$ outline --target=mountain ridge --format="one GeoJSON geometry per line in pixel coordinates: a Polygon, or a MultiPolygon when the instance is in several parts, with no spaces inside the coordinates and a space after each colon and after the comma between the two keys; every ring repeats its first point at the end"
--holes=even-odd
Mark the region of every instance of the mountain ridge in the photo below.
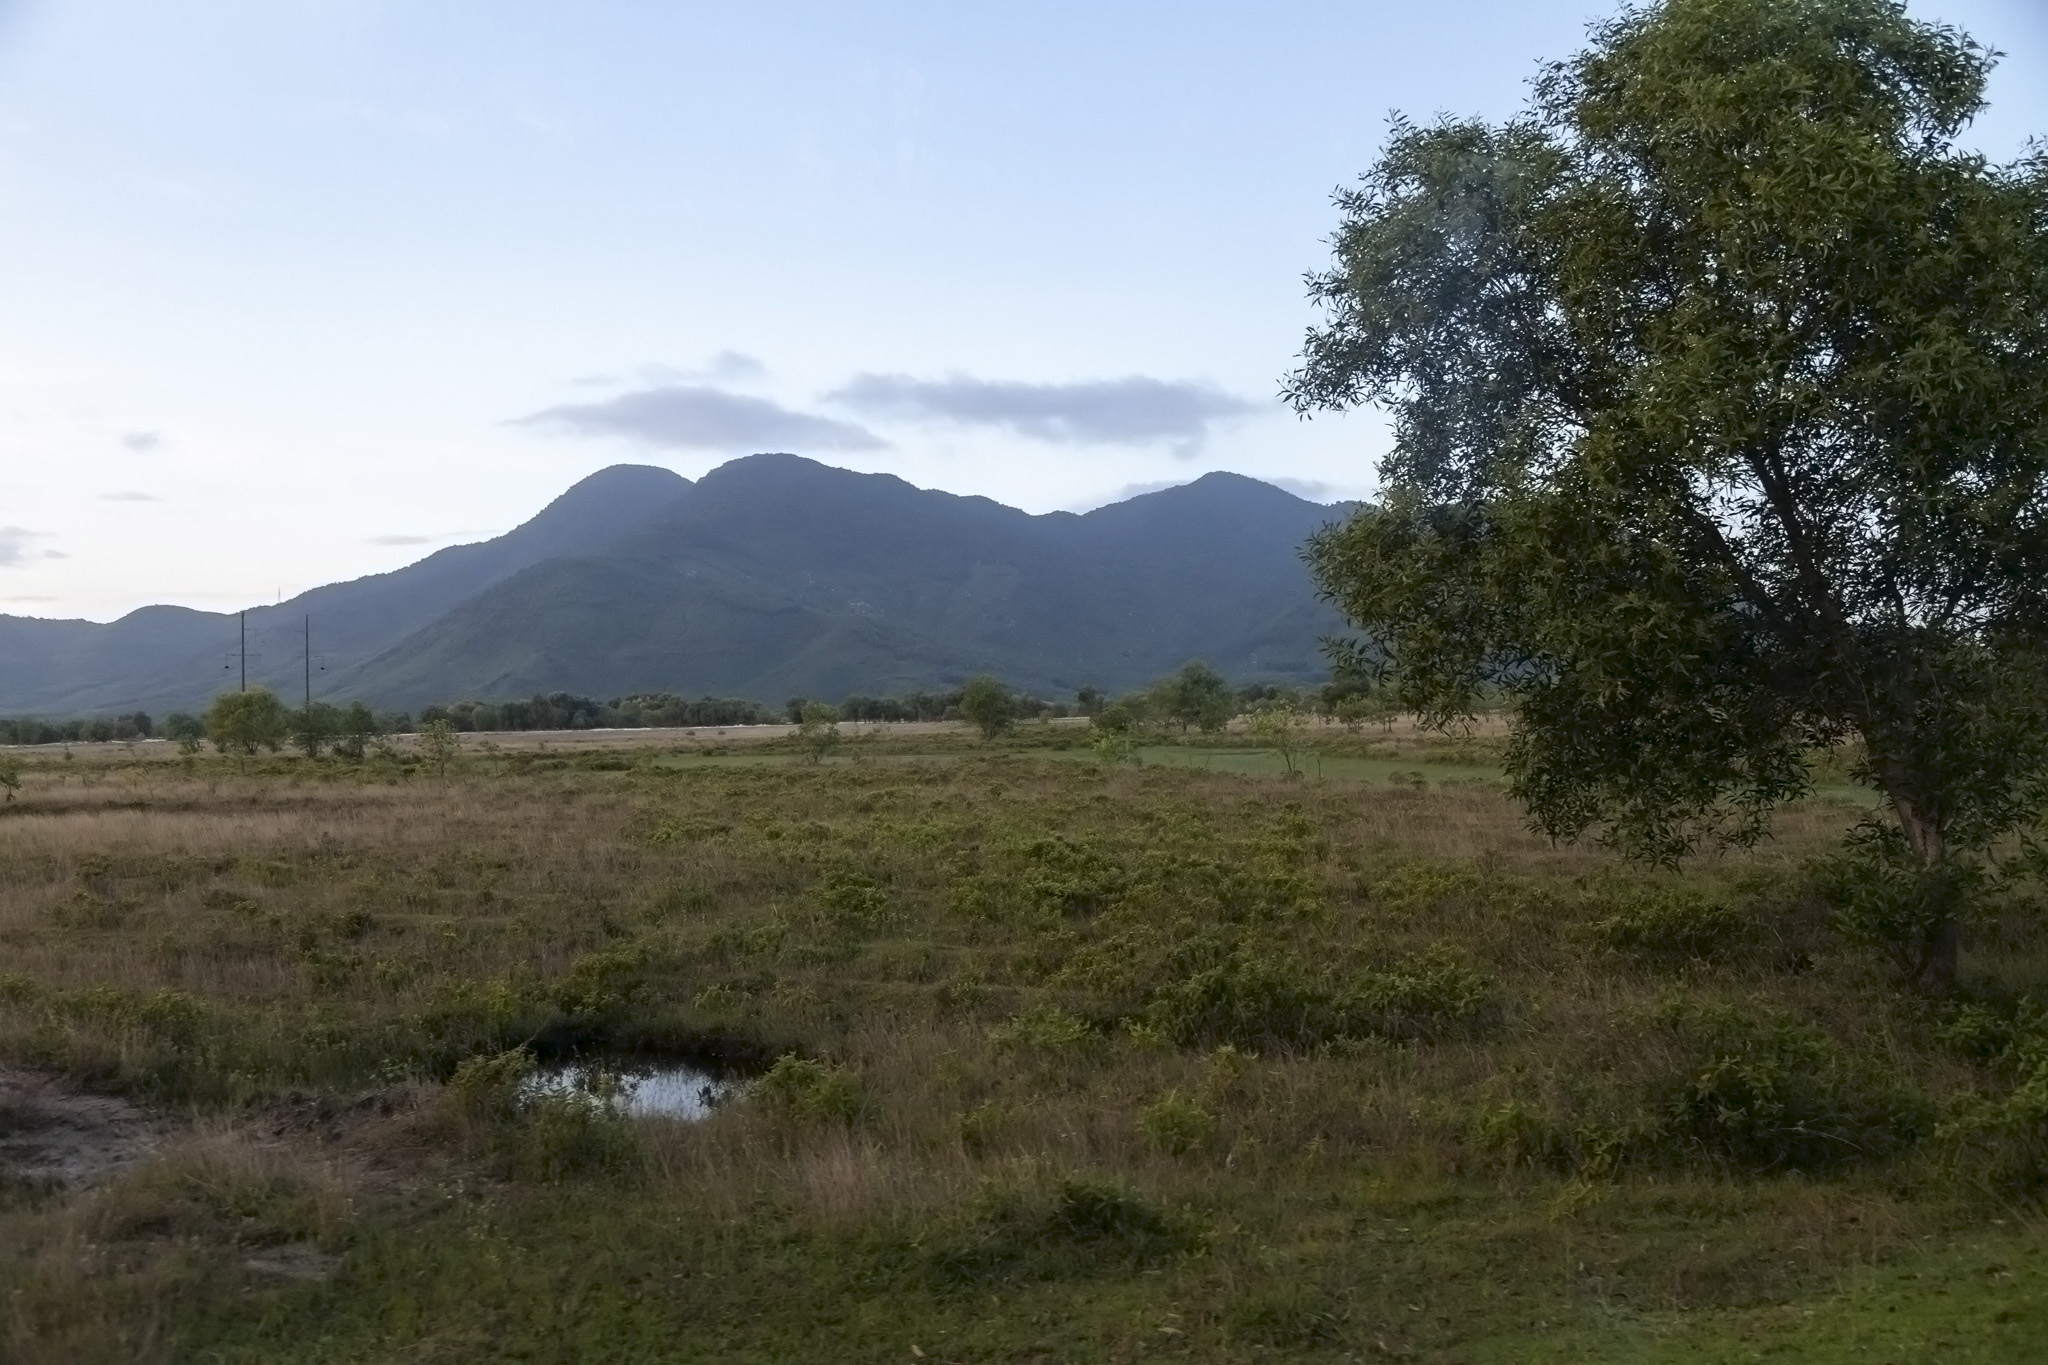
{"type": "MultiPolygon", "coordinates": [[[[943,686],[984,670],[1041,692],[1132,685],[1198,656],[1232,674],[1304,680],[1321,671],[1315,640],[1342,625],[1315,596],[1297,551],[1303,538],[1340,512],[1250,478],[1224,472],[1087,511],[1030,514],[989,499],[918,488],[893,475],[855,473],[782,452],[730,460],[693,483],[659,466],[618,465],[586,477],[505,536],[442,549],[398,570],[314,588],[285,603],[250,610],[252,677],[295,699],[302,684],[301,621],[312,614],[315,652],[326,656],[315,695],[364,698],[386,708],[564,690],[597,695],[666,691],[775,698],[943,686]]],[[[0,616],[0,713],[67,714],[198,707],[233,674],[235,615],[148,606],[107,624],[0,616]]]]}

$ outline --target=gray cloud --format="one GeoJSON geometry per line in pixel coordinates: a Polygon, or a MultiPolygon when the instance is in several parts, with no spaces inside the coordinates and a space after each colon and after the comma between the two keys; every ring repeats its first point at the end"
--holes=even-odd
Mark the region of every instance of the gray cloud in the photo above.
{"type": "Polygon", "coordinates": [[[521,424],[581,435],[620,437],[662,447],[730,452],[780,449],[858,451],[883,449],[887,443],[858,425],[788,409],[772,401],[705,386],[673,384],[629,392],[600,402],[555,406],[517,420],[521,424]]]}
{"type": "Polygon", "coordinates": [[[922,380],[908,375],[861,373],[826,397],[868,414],[996,427],[1041,441],[1066,444],[1171,445],[1179,455],[1196,451],[1215,423],[1254,412],[1257,406],[1206,384],[1165,381],[1142,376],[1065,384],[1041,384],[983,380],[960,374],[939,380],[922,380]]]}
{"type": "MultiPolygon", "coordinates": [[[[47,534],[16,526],[0,526],[0,567],[17,567],[29,559],[30,541],[41,538],[47,534]]],[[[43,557],[49,557],[50,552],[44,552],[43,557]]]]}
{"type": "Polygon", "coordinates": [[[711,358],[702,372],[706,377],[726,381],[744,380],[762,377],[767,373],[767,366],[756,357],[727,348],[711,358]]]}
{"type": "Polygon", "coordinates": [[[164,444],[163,436],[153,431],[134,431],[123,434],[119,441],[125,448],[136,453],[148,453],[160,449],[164,444]]]}
{"type": "Polygon", "coordinates": [[[163,501],[159,496],[136,490],[119,490],[99,495],[103,501],[145,503],[163,501]]]}

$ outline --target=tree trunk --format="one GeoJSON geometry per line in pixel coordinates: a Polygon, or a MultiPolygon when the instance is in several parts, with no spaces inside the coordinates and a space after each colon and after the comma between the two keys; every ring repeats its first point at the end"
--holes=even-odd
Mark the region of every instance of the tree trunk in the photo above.
{"type": "MultiPolygon", "coordinates": [[[[1961,938],[1961,926],[1950,906],[1944,905],[1938,915],[1925,926],[1916,958],[1901,952],[1902,963],[1913,986],[1942,995],[1954,988],[1961,938]]],[[[1946,857],[1944,832],[1907,790],[1904,778],[1895,765],[1887,764],[1882,769],[1884,784],[1908,848],[1923,872],[1933,872],[1946,857]]]]}

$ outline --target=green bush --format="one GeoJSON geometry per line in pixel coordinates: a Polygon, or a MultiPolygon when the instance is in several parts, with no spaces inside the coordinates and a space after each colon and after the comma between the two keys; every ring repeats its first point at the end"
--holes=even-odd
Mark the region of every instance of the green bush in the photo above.
{"type": "Polygon", "coordinates": [[[1709,961],[1754,944],[1762,937],[1755,915],[1685,889],[1661,888],[1643,892],[1591,926],[1592,938],[1603,947],[1656,962],[1709,961]]]}
{"type": "Polygon", "coordinates": [[[1823,1170],[1886,1158],[1915,1143],[1928,1128],[1929,1106],[1897,1076],[1874,1060],[1845,1056],[1825,1033],[1770,1012],[1721,1005],[1677,1012],[1669,1024],[1696,1049],[1693,1065],[1664,1093],[1665,1132],[1675,1141],[1692,1143],[1714,1161],[1740,1169],[1823,1170]]]}
{"type": "Polygon", "coordinates": [[[1218,1127],[1216,1118],[1192,1099],[1182,1096],[1176,1089],[1141,1109],[1138,1118],[1138,1129],[1153,1146],[1170,1155],[1182,1155],[1202,1148],[1214,1139],[1218,1127]]]}
{"type": "Polygon", "coordinates": [[[2005,1011],[1974,1002],[1959,1007],[1937,1027],[1937,1036],[1953,1050],[1985,1065],[1995,1077],[2011,1083],[2003,1092],[1960,1099],[1938,1131],[1950,1159],[2012,1196],[2037,1198],[2048,1186],[2048,1012],[2024,997],[2005,1011]]]}
{"type": "Polygon", "coordinates": [[[792,1054],[784,1054],[752,1086],[753,1095],[765,1106],[775,1108],[803,1122],[851,1122],[862,1116],[867,1100],[857,1076],[850,1070],[792,1054]]]}
{"type": "Polygon", "coordinates": [[[1875,1059],[1846,1055],[1825,1033],[1771,1011],[1723,1004],[1700,1005],[1668,1004],[1653,1024],[1671,1046],[1672,1062],[1638,1082],[1632,1095],[1611,1096],[1609,1102],[1563,1106],[1566,1112],[1517,1099],[1481,1113],[1474,1126],[1475,1144],[1508,1165],[1536,1165],[1581,1175],[1605,1176],[1628,1166],[1670,1166],[1753,1172],[1784,1170],[1821,1172],[1883,1161],[1915,1145],[1931,1128],[1931,1106],[1902,1079],[1875,1059]]]}
{"type": "Polygon", "coordinates": [[[1019,1015],[992,1030],[989,1035],[990,1043],[999,1048],[1029,1048],[1055,1052],[1071,1051],[1086,1047],[1101,1039],[1087,1020],[1054,1006],[1040,1006],[1019,1015]]]}
{"type": "Polygon", "coordinates": [[[1143,1021],[1184,1046],[1311,1047],[1364,1038],[1431,1039],[1478,1022],[1491,995],[1487,979],[1437,951],[1391,969],[1366,973],[1343,984],[1332,982],[1287,959],[1236,954],[1153,995],[1143,1021]]]}
{"type": "Polygon", "coordinates": [[[492,1054],[481,1054],[464,1059],[456,1068],[446,1087],[446,1101],[460,1117],[475,1122],[509,1121],[517,1116],[523,1090],[534,1069],[535,1061],[532,1052],[523,1046],[492,1054]]]}
{"type": "Polygon", "coordinates": [[[872,929],[887,925],[892,919],[887,891],[880,883],[860,872],[833,872],[820,880],[817,896],[826,913],[826,918],[834,927],[846,930],[872,929]]]}
{"type": "Polygon", "coordinates": [[[637,1172],[642,1156],[630,1121],[606,1094],[578,1092],[546,1093],[523,1103],[513,1153],[515,1171],[523,1177],[549,1183],[582,1176],[621,1176],[637,1172]]]}

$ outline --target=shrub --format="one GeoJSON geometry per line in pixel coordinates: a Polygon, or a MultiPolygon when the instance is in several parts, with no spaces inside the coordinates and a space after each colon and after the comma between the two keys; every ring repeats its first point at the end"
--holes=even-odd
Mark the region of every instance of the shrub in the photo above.
{"type": "Polygon", "coordinates": [[[1031,1048],[1049,1051],[1072,1051],[1097,1042],[1099,1035],[1087,1020],[1054,1006],[1047,1005],[1034,1008],[993,1029],[989,1035],[990,1043],[999,1048],[1031,1048]]]}
{"type": "Polygon", "coordinates": [[[1919,985],[1934,966],[1929,954],[1936,926],[1960,924],[1983,914],[1987,873],[1982,864],[1966,857],[1951,857],[1931,867],[1922,867],[1906,847],[1903,835],[1895,828],[1869,820],[1852,831],[1840,853],[1819,861],[1815,869],[1822,897],[1832,909],[1835,925],[1846,937],[1885,952],[1908,982],[1919,985]]]}
{"type": "Polygon", "coordinates": [[[607,1094],[572,1091],[547,1093],[533,1098],[521,1106],[521,1120],[513,1152],[514,1170],[525,1178],[553,1182],[580,1176],[630,1174],[638,1168],[642,1154],[629,1121],[607,1094]]]}
{"type": "Polygon", "coordinates": [[[1479,1020],[1491,992],[1486,979],[1437,950],[1392,969],[1364,974],[1342,987],[1327,983],[1295,963],[1282,959],[1252,958],[1240,952],[1155,994],[1148,1004],[1144,1021],[1185,1046],[1212,1047],[1223,1044],[1255,1049],[1267,1046],[1311,1047],[1374,1036],[1397,1039],[1431,1039],[1479,1020]]]}
{"type": "Polygon", "coordinates": [[[944,1281],[985,1283],[995,1279],[1045,1279],[1137,1271],[1206,1249],[1209,1234],[1200,1221],[1188,1213],[1166,1209],[1124,1183],[1097,1176],[1073,1176],[1060,1181],[1047,1204],[1009,1187],[987,1187],[977,1199],[977,1216],[967,1237],[934,1248],[929,1263],[944,1281]]]}
{"type": "Polygon", "coordinates": [[[535,1063],[532,1053],[524,1046],[492,1054],[481,1054],[467,1058],[458,1065],[447,1085],[446,1099],[458,1116],[473,1122],[507,1121],[515,1117],[519,1108],[523,1089],[533,1072],[535,1063]]]}
{"type": "Polygon", "coordinates": [[[1645,891],[1591,926],[1593,939],[1605,948],[1664,963],[1711,960],[1758,941],[1760,928],[1754,915],[1693,892],[1672,888],[1645,891]]]}
{"type": "Polygon", "coordinates": [[[1176,1089],[1141,1109],[1138,1118],[1138,1129],[1153,1146],[1170,1155],[1182,1155],[1206,1146],[1216,1135],[1218,1120],[1192,1099],[1182,1096],[1176,1089]]]}
{"type": "Polygon", "coordinates": [[[1146,1261],[1191,1248],[1190,1225],[1117,1180],[1092,1177],[1072,1177],[1061,1183],[1046,1227],[1051,1234],[1074,1242],[1122,1248],[1135,1260],[1146,1261]]]}
{"type": "Polygon", "coordinates": [[[1824,1170],[1889,1156],[1916,1141],[1928,1123],[1926,1102],[1874,1062],[1844,1056],[1826,1034],[1778,1015],[1719,1005],[1678,1012],[1671,1025],[1698,1050],[1691,1068],[1664,1094],[1665,1132],[1673,1140],[1692,1143],[1715,1162],[1745,1169],[1824,1170]]]}
{"type": "Polygon", "coordinates": [[[2024,997],[2008,1012],[1977,1003],[1963,1005],[1938,1027],[1937,1034],[1951,1049],[1987,1065],[1995,1074],[2010,1078],[2012,1086],[2001,1095],[1969,1097],[1959,1102],[1938,1133],[1952,1161],[1979,1169],[1996,1188],[2020,1197],[2038,1196],[2048,1184],[2048,1012],[2024,997]]]}
{"type": "Polygon", "coordinates": [[[865,1111],[867,1101],[857,1076],[850,1070],[786,1053],[751,1087],[759,1102],[807,1123],[825,1121],[851,1123],[865,1111]]]}
{"type": "Polygon", "coordinates": [[[827,917],[835,927],[846,929],[868,929],[886,926],[892,918],[886,889],[872,878],[862,873],[841,871],[829,874],[820,881],[818,899],[826,909],[827,917]]]}
{"type": "Polygon", "coordinates": [[[1663,1007],[1656,1022],[1674,1044],[1675,1060],[1606,1103],[1565,1105],[1566,1113],[1517,1099],[1488,1110],[1474,1124],[1475,1143],[1508,1165],[1530,1164],[1582,1175],[1605,1176],[1635,1165],[1697,1167],[1713,1170],[1821,1172],[1884,1160],[1916,1144],[1930,1126],[1927,1101],[1875,1060],[1845,1055],[1827,1034],[1773,1012],[1721,1004],[1702,1007],[1675,1002],[1663,1007]]]}

